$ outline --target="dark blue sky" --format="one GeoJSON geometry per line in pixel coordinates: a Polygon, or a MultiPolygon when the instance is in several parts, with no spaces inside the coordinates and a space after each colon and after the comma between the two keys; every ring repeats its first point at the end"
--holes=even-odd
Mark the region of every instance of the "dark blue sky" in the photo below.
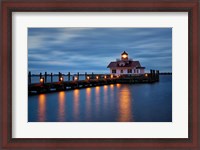
{"type": "Polygon", "coordinates": [[[129,54],[129,58],[140,61],[141,65],[145,67],[147,72],[151,69],[157,69],[163,72],[172,72],[172,28],[28,28],[28,68],[32,73],[47,72],[51,72],[55,73],[60,72],[65,73],[70,72],[75,73],[79,72],[82,73],[86,72],[103,73],[109,73],[107,66],[111,61],[115,61],[117,57],[120,58],[120,54],[125,50],[129,54]]]}

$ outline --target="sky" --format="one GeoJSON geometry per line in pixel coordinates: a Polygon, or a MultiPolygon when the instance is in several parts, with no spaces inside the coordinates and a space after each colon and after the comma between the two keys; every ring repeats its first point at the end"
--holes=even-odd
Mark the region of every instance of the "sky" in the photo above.
{"type": "Polygon", "coordinates": [[[109,73],[108,64],[112,61],[116,61],[116,59],[121,57],[121,53],[124,51],[128,52],[129,57],[136,61],[136,60],[140,61],[141,66],[146,67],[145,72],[149,72],[150,69],[159,70],[162,72],[172,72],[172,28],[80,28],[74,27],[72,28],[28,28],[28,70],[34,73],[38,74],[41,72],[56,73],[60,72],[65,73],[71,72],[72,73],[78,73],[76,72],[85,73],[85,72],[92,73],[109,73]]]}

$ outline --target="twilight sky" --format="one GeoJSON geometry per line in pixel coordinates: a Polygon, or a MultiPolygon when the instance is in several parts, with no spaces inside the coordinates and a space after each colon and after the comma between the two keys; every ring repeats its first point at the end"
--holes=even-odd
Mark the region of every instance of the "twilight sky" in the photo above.
{"type": "Polygon", "coordinates": [[[51,72],[56,73],[60,72],[65,73],[69,72],[74,73],[80,72],[81,73],[90,72],[99,73],[109,73],[107,66],[110,62],[116,60],[116,58],[120,58],[121,53],[125,50],[129,54],[129,58],[140,61],[142,66],[146,67],[146,72],[149,72],[150,69],[160,70],[160,72],[172,72],[172,28],[79,28],[73,27],[75,28],[28,28],[28,70],[34,73],[46,72],[50,73],[51,72]]]}

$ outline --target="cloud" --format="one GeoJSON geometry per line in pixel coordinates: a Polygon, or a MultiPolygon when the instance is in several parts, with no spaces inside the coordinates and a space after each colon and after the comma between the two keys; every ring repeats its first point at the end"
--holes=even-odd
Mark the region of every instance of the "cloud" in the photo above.
{"type": "Polygon", "coordinates": [[[63,71],[91,71],[96,72],[101,71],[108,72],[107,66],[110,61],[114,61],[119,58],[122,51],[126,50],[129,54],[134,60],[139,60],[143,66],[147,66],[147,68],[153,68],[165,71],[171,71],[172,43],[172,32],[171,28],[28,28],[28,62],[29,70],[37,71],[45,69],[50,70],[54,72],[63,71]]]}

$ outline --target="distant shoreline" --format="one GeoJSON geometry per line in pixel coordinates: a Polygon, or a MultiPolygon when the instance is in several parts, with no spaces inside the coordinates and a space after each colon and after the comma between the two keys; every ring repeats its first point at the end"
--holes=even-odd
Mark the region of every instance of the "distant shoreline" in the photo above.
{"type": "Polygon", "coordinates": [[[172,73],[170,72],[163,72],[159,73],[159,75],[172,75],[172,73]]]}
{"type": "MultiPolygon", "coordinates": [[[[159,75],[172,75],[172,73],[170,72],[160,72],[159,75]]],[[[39,76],[39,74],[32,74],[32,76],[39,76]]],[[[55,74],[57,73],[53,74],[53,76],[57,76],[60,74],[55,74]]],[[[107,75],[110,73],[102,73],[101,74],[107,75]]],[[[78,74],[74,74],[75,73],[71,74],[71,76],[76,75],[78,74]]],[[[86,74],[81,74],[81,73],[78,75],[82,76],[86,74]]],[[[66,72],[65,74],[61,74],[67,76],[68,75],[66,72]]],[[[98,73],[93,74],[96,75],[98,75],[98,73]]],[[[51,74],[47,74],[48,76],[51,74]]]]}

